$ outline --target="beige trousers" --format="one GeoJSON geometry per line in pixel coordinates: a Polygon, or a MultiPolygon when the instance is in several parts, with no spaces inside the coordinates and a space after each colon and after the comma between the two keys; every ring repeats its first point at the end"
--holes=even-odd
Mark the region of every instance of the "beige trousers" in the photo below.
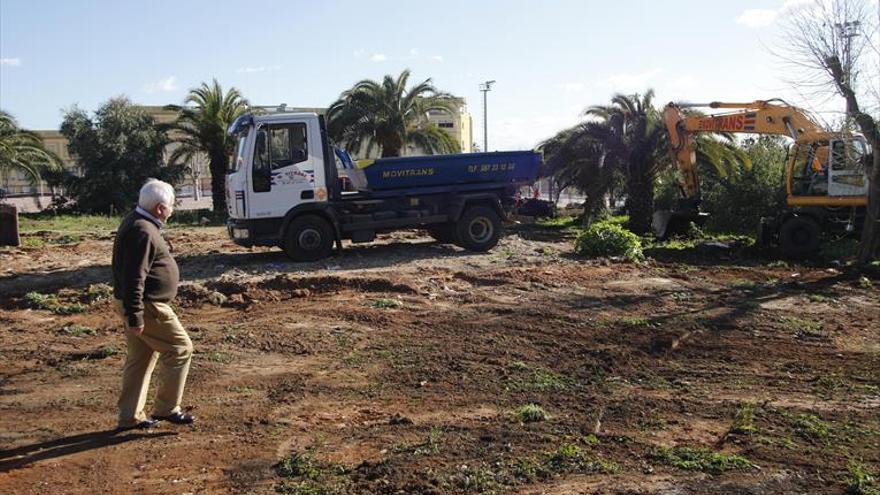
{"type": "MultiPolygon", "coordinates": [[[[127,355],[123,370],[122,388],[118,403],[119,414],[117,423],[121,427],[131,426],[147,419],[144,410],[151,375],[158,360],[160,365],[158,386],[152,416],[166,416],[179,411],[193,351],[192,342],[169,304],[144,301],[144,330],[142,334],[136,335],[129,331],[126,324],[127,355]]],[[[125,321],[124,308],[121,300],[114,300],[114,310],[125,321]]]]}

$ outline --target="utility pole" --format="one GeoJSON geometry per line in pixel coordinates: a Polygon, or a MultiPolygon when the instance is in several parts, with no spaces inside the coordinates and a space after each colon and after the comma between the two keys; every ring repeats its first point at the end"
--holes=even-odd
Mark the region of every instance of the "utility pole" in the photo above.
{"type": "MultiPolygon", "coordinates": [[[[843,58],[844,82],[847,87],[854,90],[853,86],[851,50],[852,43],[852,39],[859,36],[860,21],[847,21],[845,22],[836,24],[843,46],[843,58]]],[[[851,117],[852,111],[848,102],[846,112],[847,123],[851,117]]]]}
{"type": "Polygon", "coordinates": [[[484,131],[484,142],[483,151],[488,153],[488,128],[487,121],[488,123],[487,114],[487,94],[491,89],[491,85],[495,83],[495,79],[490,81],[487,81],[479,85],[479,90],[483,92],[483,109],[484,131]]]}

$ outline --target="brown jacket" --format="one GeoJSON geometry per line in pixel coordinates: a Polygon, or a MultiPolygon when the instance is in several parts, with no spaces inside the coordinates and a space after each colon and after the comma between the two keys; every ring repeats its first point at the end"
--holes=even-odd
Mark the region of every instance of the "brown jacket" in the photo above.
{"type": "Polygon", "coordinates": [[[162,237],[159,226],[152,220],[133,210],[122,222],[118,229],[114,244],[112,262],[114,297],[122,301],[128,326],[143,326],[144,301],[168,303],[176,297],[179,280],[179,272],[178,267],[170,252],[168,245],[162,237]]]}

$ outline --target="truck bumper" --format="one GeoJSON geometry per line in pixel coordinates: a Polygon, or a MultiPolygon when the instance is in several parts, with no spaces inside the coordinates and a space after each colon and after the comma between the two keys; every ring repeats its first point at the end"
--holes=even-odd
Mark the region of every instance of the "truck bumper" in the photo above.
{"type": "Polygon", "coordinates": [[[241,220],[231,219],[227,219],[227,232],[231,240],[237,244],[242,246],[249,247],[255,245],[253,234],[253,229],[248,227],[249,222],[241,220]]]}

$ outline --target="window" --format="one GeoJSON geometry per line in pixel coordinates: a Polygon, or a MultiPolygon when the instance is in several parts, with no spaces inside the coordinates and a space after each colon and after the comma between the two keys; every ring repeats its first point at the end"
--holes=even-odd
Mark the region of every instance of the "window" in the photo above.
{"type": "Polygon", "coordinates": [[[454,124],[451,122],[439,122],[438,125],[438,127],[443,128],[454,128],[454,124]]]}
{"type": "Polygon", "coordinates": [[[271,157],[271,170],[285,167],[299,163],[307,160],[308,156],[307,150],[306,125],[302,123],[295,123],[278,126],[270,126],[269,130],[270,138],[269,148],[271,157]]]}
{"type": "MultiPolygon", "coordinates": [[[[266,192],[271,189],[272,181],[272,171],[307,161],[308,155],[306,124],[302,123],[285,124],[265,126],[259,130],[256,138],[252,171],[253,192],[266,192]]],[[[303,170],[311,173],[311,169],[303,169],[303,170]]]]}

